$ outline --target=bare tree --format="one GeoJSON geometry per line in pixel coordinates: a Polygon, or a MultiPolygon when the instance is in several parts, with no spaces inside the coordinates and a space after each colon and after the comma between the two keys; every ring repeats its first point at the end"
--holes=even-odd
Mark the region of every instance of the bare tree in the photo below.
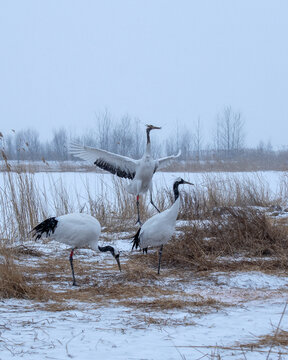
{"type": "Polygon", "coordinates": [[[111,131],[112,121],[111,116],[108,111],[107,108],[104,113],[97,115],[96,121],[97,119],[98,135],[98,144],[97,144],[101,149],[105,150],[109,150],[110,148],[111,131]]]}
{"type": "Polygon", "coordinates": [[[30,160],[35,160],[39,159],[41,146],[39,138],[39,133],[36,131],[32,129],[28,129],[25,133],[25,143],[28,149],[29,157],[30,160]]]}
{"type": "Polygon", "coordinates": [[[197,122],[196,122],[194,140],[194,144],[196,156],[196,160],[199,161],[200,159],[200,154],[202,149],[203,143],[202,127],[201,125],[200,118],[198,118],[197,122]]]}
{"type": "Polygon", "coordinates": [[[239,112],[234,112],[230,106],[224,108],[223,113],[217,115],[217,122],[214,141],[216,148],[218,152],[223,152],[226,157],[230,157],[236,154],[243,148],[244,144],[245,137],[243,129],[244,129],[244,122],[239,112]]]}
{"type": "Polygon", "coordinates": [[[14,138],[11,134],[3,136],[2,132],[1,134],[0,137],[1,149],[4,150],[5,154],[6,155],[8,159],[15,159],[16,155],[15,153],[14,138]]]}
{"type": "Polygon", "coordinates": [[[138,159],[143,155],[144,143],[144,134],[145,134],[142,127],[140,127],[140,121],[141,120],[138,119],[134,120],[133,139],[134,141],[133,152],[131,155],[133,158],[138,159]]]}
{"type": "Polygon", "coordinates": [[[39,135],[37,131],[32,129],[27,129],[25,130],[21,130],[15,134],[15,151],[17,160],[34,160],[39,159],[39,153],[41,145],[39,139],[39,135]]]}
{"type": "MultiPolygon", "coordinates": [[[[180,146],[181,154],[181,158],[185,160],[189,159],[192,155],[193,143],[193,136],[191,132],[185,127],[184,126],[181,130],[178,142],[178,146],[180,146]]],[[[176,148],[173,153],[176,154],[179,150],[179,148],[176,148]]]]}
{"type": "Polygon", "coordinates": [[[167,154],[171,154],[175,153],[175,147],[176,149],[175,141],[175,137],[176,136],[172,135],[167,139],[166,140],[165,144],[166,152],[167,154]]]}
{"type": "Polygon", "coordinates": [[[126,115],[122,117],[120,122],[114,127],[113,134],[113,147],[111,150],[114,152],[121,154],[121,155],[132,156],[133,152],[133,147],[135,144],[133,141],[131,125],[131,121],[130,116],[126,115]]]}
{"type": "Polygon", "coordinates": [[[66,160],[68,159],[67,148],[67,141],[68,139],[67,132],[65,128],[61,128],[61,129],[53,131],[53,136],[51,144],[51,153],[52,159],[57,160],[66,160]]]}

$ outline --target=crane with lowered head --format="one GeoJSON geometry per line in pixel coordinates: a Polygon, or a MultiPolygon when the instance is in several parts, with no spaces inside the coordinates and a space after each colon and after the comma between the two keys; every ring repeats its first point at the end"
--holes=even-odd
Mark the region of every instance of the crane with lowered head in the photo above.
{"type": "Polygon", "coordinates": [[[61,216],[48,218],[33,228],[30,232],[35,239],[35,240],[39,239],[43,236],[49,237],[51,240],[55,240],[61,243],[71,246],[71,250],[69,258],[73,280],[73,285],[76,285],[73,262],[73,257],[75,249],[88,247],[95,251],[106,252],[110,252],[117,262],[120,272],[121,268],[119,258],[120,252],[116,247],[108,246],[98,246],[98,241],[101,231],[101,227],[99,221],[92,216],[82,213],[70,213],[61,216]]]}

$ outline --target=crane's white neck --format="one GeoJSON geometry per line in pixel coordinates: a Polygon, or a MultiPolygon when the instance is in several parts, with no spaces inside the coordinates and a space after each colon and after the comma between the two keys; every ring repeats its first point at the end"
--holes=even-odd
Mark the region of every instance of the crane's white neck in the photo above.
{"type": "Polygon", "coordinates": [[[175,201],[173,205],[171,206],[170,210],[174,220],[176,221],[178,214],[180,206],[180,202],[179,191],[178,186],[179,188],[180,182],[178,181],[176,181],[173,186],[174,197],[175,201]]]}
{"type": "Polygon", "coordinates": [[[171,222],[172,223],[177,220],[179,210],[180,206],[180,197],[178,197],[176,201],[173,204],[168,211],[169,213],[169,218],[171,222]]]}
{"type": "Polygon", "coordinates": [[[175,201],[173,205],[172,205],[175,209],[176,207],[177,213],[178,214],[180,206],[180,197],[178,197],[175,201]]]}
{"type": "Polygon", "coordinates": [[[146,156],[150,156],[151,154],[151,144],[149,143],[148,142],[146,146],[146,150],[145,154],[146,156]]]}

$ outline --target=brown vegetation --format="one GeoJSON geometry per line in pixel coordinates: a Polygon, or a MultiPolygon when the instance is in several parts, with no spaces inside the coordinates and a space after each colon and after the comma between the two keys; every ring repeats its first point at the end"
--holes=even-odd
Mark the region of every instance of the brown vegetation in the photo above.
{"type": "MultiPolygon", "coordinates": [[[[111,190],[115,195],[115,203],[111,204],[107,201],[105,191],[96,198],[87,184],[87,200],[83,209],[83,202],[73,203],[63,183],[51,184],[48,195],[45,189],[39,190],[32,173],[12,173],[8,171],[4,176],[4,191],[0,191],[0,210],[4,226],[0,230],[0,237],[2,245],[0,263],[0,297],[36,300],[40,309],[51,311],[68,311],[86,304],[94,308],[105,306],[123,306],[129,311],[141,310],[137,316],[141,317],[141,322],[148,325],[176,324],[176,319],[162,319],[160,315],[170,311],[182,311],[188,314],[201,314],[217,311],[231,305],[231,300],[225,298],[225,291],[217,288],[204,295],[199,294],[195,279],[207,279],[216,271],[228,272],[258,270],[279,274],[287,273],[288,245],[287,222],[267,213],[270,208],[278,208],[287,201],[288,192],[287,179],[284,177],[280,194],[272,195],[269,191],[269,186],[259,180],[256,176],[254,181],[240,180],[229,177],[224,180],[208,174],[204,175],[202,184],[194,187],[188,193],[181,189],[181,203],[179,219],[187,221],[177,228],[177,232],[170,242],[164,246],[161,276],[157,275],[158,252],[150,248],[147,255],[138,252],[121,252],[122,273],[118,272],[117,265],[107,258],[98,263],[96,255],[91,259],[75,255],[74,268],[79,287],[73,287],[68,252],[59,250],[56,254],[48,255],[25,244],[29,231],[48,215],[47,198],[52,198],[55,215],[76,211],[85,211],[97,217],[105,229],[101,240],[109,242],[111,234],[129,232],[131,236],[136,232],[135,226],[136,202],[125,190],[125,181],[114,177],[111,190]],[[15,239],[22,240],[22,245],[14,245],[15,239]],[[189,290],[185,290],[191,282],[194,286],[189,290]]],[[[156,205],[163,210],[172,204],[173,198],[171,185],[162,191],[157,191],[156,205]]],[[[271,291],[263,294],[259,291],[245,296],[239,289],[234,291],[239,302],[271,296],[277,296],[271,291]]],[[[149,218],[154,211],[147,203],[144,196],[140,203],[143,220],[149,218]]],[[[193,325],[191,318],[186,318],[181,321],[181,325],[193,325]]],[[[78,199],[77,188],[74,195],[78,199]]]]}
{"type": "MultiPolygon", "coordinates": [[[[286,225],[279,224],[267,216],[264,212],[254,208],[247,207],[243,208],[223,207],[220,214],[211,214],[210,219],[205,222],[195,222],[191,221],[188,226],[183,227],[181,232],[178,236],[173,238],[164,248],[162,259],[162,266],[171,268],[176,267],[195,271],[228,270],[234,270],[246,268],[257,268],[262,270],[274,268],[283,269],[288,269],[288,229],[286,225]]],[[[147,256],[146,261],[150,261],[155,268],[157,266],[158,254],[155,252],[147,256]]]]}
{"type": "Polygon", "coordinates": [[[16,265],[10,251],[6,249],[1,249],[1,254],[2,260],[0,264],[0,294],[1,298],[20,298],[34,300],[48,300],[50,296],[49,291],[47,291],[37,279],[32,283],[28,282],[26,277],[21,266],[16,265]]]}

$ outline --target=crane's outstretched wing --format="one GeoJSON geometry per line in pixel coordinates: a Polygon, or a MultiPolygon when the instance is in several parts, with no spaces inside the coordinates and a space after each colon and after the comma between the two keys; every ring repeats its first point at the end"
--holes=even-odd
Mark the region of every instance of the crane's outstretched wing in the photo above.
{"type": "Polygon", "coordinates": [[[112,153],[104,150],[82,145],[78,143],[70,143],[69,148],[69,153],[82,159],[93,162],[96,166],[120,177],[125,178],[133,179],[135,175],[136,170],[137,160],[131,159],[131,158],[112,153]]]}
{"type": "Polygon", "coordinates": [[[158,163],[156,169],[155,167],[155,171],[158,170],[162,169],[168,166],[176,159],[181,156],[181,151],[180,149],[177,155],[173,155],[158,159],[158,163]]]}

